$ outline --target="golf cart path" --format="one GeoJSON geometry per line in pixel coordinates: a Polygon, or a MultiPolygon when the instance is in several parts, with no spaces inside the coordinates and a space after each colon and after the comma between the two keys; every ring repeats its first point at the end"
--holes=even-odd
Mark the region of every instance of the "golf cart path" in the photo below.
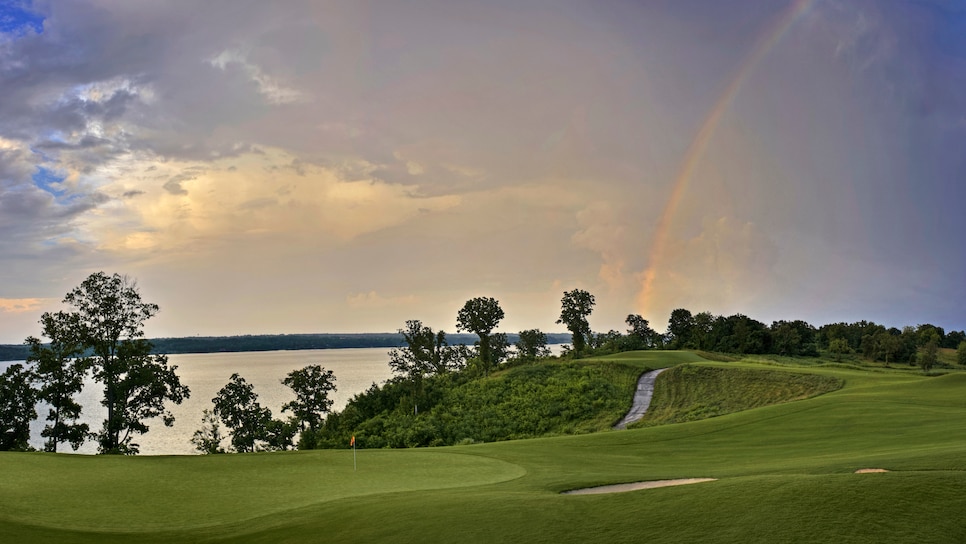
{"type": "Polygon", "coordinates": [[[658,375],[667,368],[663,368],[644,373],[640,376],[630,409],[626,415],[612,428],[618,430],[626,429],[627,425],[641,419],[647,410],[651,402],[653,394],[655,381],[658,375]]]}
{"type": "Polygon", "coordinates": [[[715,478],[687,478],[681,479],[646,481],[602,486],[572,490],[563,492],[562,494],[569,495],[604,494],[624,492],[665,487],[676,486],[715,481],[715,478]]]}

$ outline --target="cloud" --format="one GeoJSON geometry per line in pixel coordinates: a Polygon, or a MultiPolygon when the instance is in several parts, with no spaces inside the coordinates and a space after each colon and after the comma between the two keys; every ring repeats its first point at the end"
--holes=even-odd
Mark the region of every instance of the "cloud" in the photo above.
{"type": "Polygon", "coordinates": [[[660,267],[653,271],[655,275],[649,293],[639,292],[637,303],[649,319],[657,323],[663,322],[673,309],[682,307],[702,311],[707,310],[718,313],[747,312],[759,302],[757,293],[770,292],[771,283],[775,281],[774,268],[777,262],[778,250],[776,243],[752,222],[739,220],[731,216],[705,220],[701,231],[692,238],[671,240],[668,244],[666,254],[660,257],[660,267]]]}
{"type": "Polygon", "coordinates": [[[83,229],[103,250],[148,252],[155,257],[186,252],[202,255],[218,246],[222,251],[249,250],[263,244],[294,244],[308,242],[328,246],[345,243],[363,234],[397,226],[419,215],[447,209],[459,204],[459,197],[418,197],[409,187],[389,184],[372,177],[349,175],[360,173],[360,168],[329,168],[300,161],[279,149],[261,149],[256,153],[202,163],[176,161],[156,163],[146,156],[142,161],[128,160],[124,169],[111,168],[92,173],[106,194],[113,195],[110,214],[100,214],[86,219],[83,229]],[[133,193],[139,194],[137,199],[123,198],[133,193]]]}
{"type": "Polygon", "coordinates": [[[224,50],[209,61],[211,65],[224,71],[233,65],[239,67],[256,85],[259,93],[270,103],[276,105],[307,101],[309,95],[294,88],[283,85],[276,79],[265,74],[262,68],[248,61],[242,53],[236,50],[224,50]]]}
{"type": "MultiPolygon", "coordinates": [[[[184,172],[175,175],[169,178],[162,187],[166,191],[170,194],[175,195],[187,195],[188,193],[183,187],[182,183],[196,179],[200,174],[204,172],[204,169],[200,167],[190,167],[184,172]]],[[[126,191],[125,195],[129,193],[126,191]]]]}
{"type": "Polygon", "coordinates": [[[396,159],[401,161],[405,163],[407,173],[411,176],[418,176],[424,174],[426,170],[421,164],[415,161],[405,159],[402,153],[397,151],[392,154],[396,159]]]}
{"type": "Polygon", "coordinates": [[[26,182],[35,170],[36,161],[30,151],[27,143],[19,140],[5,138],[0,135],[0,187],[12,187],[26,182]]]}
{"type": "MultiPolygon", "coordinates": [[[[9,299],[58,296],[88,271],[117,267],[164,287],[172,327],[256,327],[365,328],[366,320],[393,329],[408,317],[404,306],[375,307],[409,292],[448,321],[447,300],[500,294],[523,315],[547,314],[550,330],[562,286],[592,289],[599,298],[594,327],[621,327],[651,253],[651,240],[689,145],[757,41],[786,4],[615,2],[602,9],[577,2],[545,10],[522,4],[427,1],[373,6],[353,1],[268,3],[251,1],[37,0],[31,4],[38,17],[0,38],[0,284],[9,299]],[[45,170],[64,180],[45,186],[33,177],[45,170]]],[[[966,66],[961,14],[947,2],[910,2],[882,8],[876,1],[818,0],[753,67],[711,141],[673,221],[664,265],[657,268],[655,308],[718,306],[753,314],[756,308],[802,305],[788,291],[821,292],[822,282],[800,266],[835,255],[837,266],[857,269],[845,282],[880,273],[877,288],[926,277],[953,293],[966,265],[955,248],[966,221],[959,209],[966,139],[966,66]]],[[[856,289],[855,308],[880,307],[875,290],[856,289]]],[[[952,296],[933,304],[954,316],[952,296]]]]}
{"type": "Polygon", "coordinates": [[[577,219],[580,229],[571,237],[575,245],[599,253],[602,262],[600,267],[599,278],[612,289],[624,287],[625,277],[625,270],[626,238],[627,226],[623,224],[616,209],[616,205],[610,202],[596,202],[581,210],[577,214],[577,219]]]}
{"type": "Polygon", "coordinates": [[[370,292],[352,294],[346,297],[346,302],[350,308],[383,308],[395,306],[414,307],[418,301],[418,297],[414,295],[407,295],[392,297],[385,297],[379,294],[375,291],[368,291],[370,292]]]}
{"type": "Polygon", "coordinates": [[[34,298],[16,299],[12,299],[0,298],[0,312],[9,313],[16,313],[37,312],[42,305],[49,304],[51,301],[47,299],[34,298]]]}
{"type": "Polygon", "coordinates": [[[447,163],[442,163],[441,167],[455,174],[469,178],[477,178],[475,179],[483,178],[486,174],[485,170],[463,166],[447,163]]]}

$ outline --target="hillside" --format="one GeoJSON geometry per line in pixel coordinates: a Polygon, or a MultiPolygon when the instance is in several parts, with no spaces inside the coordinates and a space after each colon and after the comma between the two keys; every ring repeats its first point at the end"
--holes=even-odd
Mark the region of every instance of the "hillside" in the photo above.
{"type": "Polygon", "coordinates": [[[655,385],[654,399],[643,419],[633,426],[647,426],[699,420],[770,405],[801,400],[842,388],[843,380],[829,376],[723,365],[718,366],[689,364],[677,366],[662,374],[655,385]]]}
{"type": "MultiPolygon", "coordinates": [[[[0,542],[303,542],[307,541],[534,542],[697,542],[720,543],[832,542],[862,543],[963,542],[966,532],[961,520],[966,482],[966,373],[926,376],[913,371],[875,370],[811,364],[785,370],[842,380],[842,389],[804,400],[757,408],[697,421],[637,429],[453,447],[356,451],[356,471],[351,449],[228,456],[123,458],[19,453],[0,453],[0,542]],[[559,492],[594,485],[689,477],[718,478],[715,482],[607,495],[565,496],[559,492]],[[883,474],[854,474],[861,468],[889,469],[883,474]]],[[[744,369],[783,371],[773,365],[739,362],[744,369]]],[[[652,361],[625,356],[629,364],[648,366],[652,361]]]]}
{"type": "Polygon", "coordinates": [[[564,434],[579,434],[610,429],[628,410],[640,374],[651,369],[701,360],[696,354],[684,351],[649,351],[620,354],[615,356],[574,360],[548,359],[534,363],[513,366],[484,377],[465,372],[429,376],[419,386],[415,414],[412,384],[404,379],[373,387],[353,398],[342,412],[330,415],[314,440],[317,447],[341,448],[354,436],[359,444],[367,448],[437,446],[479,442],[488,442],[564,434]]]}

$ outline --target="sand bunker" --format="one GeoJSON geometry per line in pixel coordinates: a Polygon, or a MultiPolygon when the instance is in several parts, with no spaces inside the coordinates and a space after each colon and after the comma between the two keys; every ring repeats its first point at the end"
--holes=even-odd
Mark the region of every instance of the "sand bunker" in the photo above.
{"type": "Polygon", "coordinates": [[[563,492],[563,494],[576,495],[616,493],[655,488],[692,484],[717,480],[714,478],[691,478],[689,479],[680,479],[649,481],[610,485],[579,489],[563,492]]]}
{"type": "Polygon", "coordinates": [[[886,469],[878,468],[862,468],[853,472],[857,474],[870,473],[881,473],[890,472],[886,469]]]}

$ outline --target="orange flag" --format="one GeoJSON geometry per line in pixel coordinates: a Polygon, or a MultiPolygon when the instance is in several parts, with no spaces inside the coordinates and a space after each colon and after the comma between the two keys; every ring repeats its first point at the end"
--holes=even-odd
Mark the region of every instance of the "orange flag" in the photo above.
{"type": "Polygon", "coordinates": [[[354,434],[351,438],[350,442],[350,446],[355,446],[355,438],[354,434]]]}

